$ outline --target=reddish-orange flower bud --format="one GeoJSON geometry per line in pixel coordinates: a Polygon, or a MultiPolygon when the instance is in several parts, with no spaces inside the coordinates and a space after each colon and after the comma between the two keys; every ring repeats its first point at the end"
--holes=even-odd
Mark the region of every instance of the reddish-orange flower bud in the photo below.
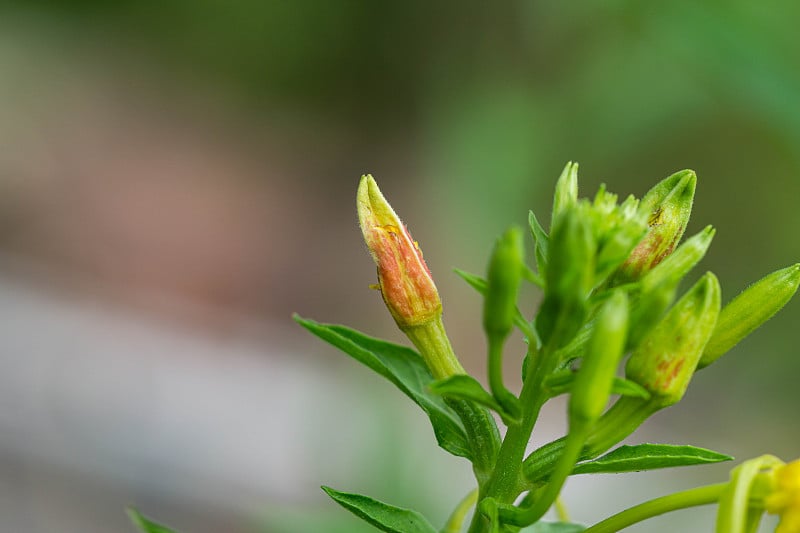
{"type": "Polygon", "coordinates": [[[427,324],[441,316],[442,310],[441,302],[430,272],[423,258],[421,250],[399,218],[381,193],[372,175],[364,175],[361,180],[357,195],[357,206],[360,225],[367,246],[378,268],[379,287],[385,302],[396,322],[401,329],[427,324]]]}

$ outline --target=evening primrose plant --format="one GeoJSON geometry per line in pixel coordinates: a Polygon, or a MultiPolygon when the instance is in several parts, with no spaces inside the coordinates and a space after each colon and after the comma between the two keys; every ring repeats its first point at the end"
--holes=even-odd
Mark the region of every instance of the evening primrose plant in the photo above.
{"type": "MultiPolygon", "coordinates": [[[[482,326],[486,336],[487,387],[466,373],[452,347],[442,320],[442,302],[419,246],[380,191],[372,175],[362,176],[357,193],[357,212],[364,240],[378,270],[377,288],[396,324],[414,348],[377,339],[343,326],[324,324],[295,316],[297,323],[390,381],[429,417],[437,443],[446,451],[470,462],[475,479],[444,525],[438,528],[416,511],[400,508],[362,495],[322,487],[333,500],[379,530],[392,533],[571,533],[611,533],[664,513],[695,506],[718,504],[716,533],[753,533],[765,511],[780,516],[777,533],[800,533],[800,464],[765,456],[740,463],[726,481],[663,496],[622,511],[590,527],[568,522],[559,497],[567,479],[573,475],[631,472],[729,461],[731,456],[690,445],[660,444],[619,445],[653,414],[680,401],[695,372],[710,365],[777,312],[791,299],[800,284],[800,263],[769,274],[723,306],[719,281],[708,271],[683,293],[678,288],[709,248],[715,231],[709,226],[681,242],[691,211],[697,179],[692,170],[679,171],[657,184],[639,200],[630,195],[622,201],[603,186],[591,200],[578,198],[578,164],[568,163],[557,182],[548,231],[531,211],[528,219],[535,266],[527,265],[523,229],[513,226],[496,239],[485,276],[455,272],[483,296],[482,326]],[[548,400],[567,394],[566,435],[525,454],[541,410],[548,400]],[[515,328],[524,336],[521,391],[517,395],[506,387],[503,379],[508,340],[515,328]],[[522,314],[519,294],[524,283],[534,284],[543,294],[535,317],[522,314]],[[542,521],[550,508],[556,507],[559,522],[542,521]]],[[[133,511],[131,515],[144,532],[170,531],[158,525],[133,511]]]]}
{"type": "Polygon", "coordinates": [[[421,251],[370,175],[362,177],[357,194],[357,210],[363,237],[377,266],[379,291],[393,319],[415,349],[372,338],[351,329],[295,317],[302,326],[388,379],[427,413],[440,447],[471,462],[476,482],[441,529],[435,527],[420,514],[359,495],[323,487],[336,502],[382,531],[401,533],[514,532],[530,527],[536,532],[612,532],[659,514],[691,506],[719,503],[717,532],[742,533],[753,531],[764,511],[781,515],[780,533],[800,530],[800,466],[769,457],[747,461],[733,470],[730,481],[666,496],[622,512],[592,526],[541,522],[546,512],[555,505],[566,480],[572,475],[627,472],[728,461],[731,456],[688,445],[648,444],[616,446],[656,412],[681,401],[694,373],[714,362],[786,304],[800,285],[800,263],[767,275],[723,307],[719,282],[713,273],[706,273],[681,295],[678,286],[707,251],[715,232],[710,226],[680,243],[690,217],[697,179],[693,171],[676,172],[653,187],[640,201],[630,195],[622,201],[602,186],[593,199],[578,199],[577,164],[568,164],[557,181],[548,232],[532,212],[529,221],[536,267],[526,265],[523,229],[511,227],[496,240],[484,278],[458,270],[457,274],[483,295],[483,328],[486,334],[487,388],[464,371],[452,347],[442,322],[442,302],[421,251]],[[567,434],[525,456],[540,410],[550,399],[567,393],[567,434]],[[502,381],[508,338],[515,328],[524,335],[523,387],[517,396],[502,381]],[[533,283],[543,292],[535,317],[523,316],[519,299],[522,283],[533,283]],[[506,426],[503,438],[496,421],[506,426]]]}

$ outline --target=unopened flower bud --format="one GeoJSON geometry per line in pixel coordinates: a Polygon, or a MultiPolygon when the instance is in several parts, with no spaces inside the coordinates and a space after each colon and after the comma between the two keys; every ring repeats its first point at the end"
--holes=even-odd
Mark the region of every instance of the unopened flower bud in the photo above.
{"type": "Polygon", "coordinates": [[[628,301],[624,292],[617,290],[600,308],[586,353],[583,359],[570,396],[569,407],[570,424],[591,424],[601,415],[608,402],[617,368],[625,347],[628,322],[628,301]]]}
{"type": "Polygon", "coordinates": [[[487,289],[485,295],[483,322],[484,329],[489,337],[496,337],[499,342],[503,340],[510,334],[517,309],[516,302],[523,275],[524,263],[524,248],[522,231],[518,228],[512,227],[503,234],[496,242],[489,264],[487,276],[487,289]]]}
{"type": "Polygon", "coordinates": [[[629,257],[621,266],[615,275],[614,283],[618,284],[636,280],[654,267],[672,252],[683,234],[690,217],[696,183],[696,174],[690,170],[683,170],[663,180],[649,191],[642,199],[638,208],[648,213],[649,231],[634,249],[629,257]]]}
{"type": "Polygon", "coordinates": [[[556,347],[562,346],[571,340],[584,321],[586,313],[586,300],[593,286],[594,281],[596,246],[591,230],[590,222],[585,216],[584,212],[576,207],[572,207],[561,212],[554,225],[549,244],[549,260],[546,275],[545,296],[536,319],[536,328],[543,343],[548,344],[553,336],[557,337],[556,347]]]}
{"type": "Polygon", "coordinates": [[[717,321],[720,307],[720,288],[717,278],[710,272],[704,275],[669,311],[665,316],[634,350],[626,365],[626,374],[628,378],[642,386],[650,392],[661,407],[672,405],[681,399],[695,370],[701,355],[717,321]]]}
{"type": "Polygon", "coordinates": [[[367,246],[377,266],[380,291],[390,312],[401,329],[429,323],[441,315],[442,305],[430,272],[423,258],[421,250],[399,218],[381,193],[372,175],[364,175],[361,180],[357,195],[357,206],[360,225],[367,246]]]}
{"type": "Polygon", "coordinates": [[[642,291],[647,291],[665,282],[676,285],[705,255],[717,231],[709,225],[698,233],[684,241],[677,249],[645,275],[641,280],[642,291]]]}
{"type": "Polygon", "coordinates": [[[735,298],[722,309],[716,326],[700,360],[698,368],[707,366],[723,355],[779,311],[793,296],[800,285],[800,263],[799,263],[770,274],[753,284],[735,298]]]}
{"type": "Polygon", "coordinates": [[[704,256],[713,238],[715,231],[710,225],[705,229],[685,241],[668,257],[644,276],[639,282],[639,295],[638,300],[631,313],[631,328],[628,339],[628,346],[632,348],[636,346],[656,324],[672,302],[679,283],[683,278],[704,256]]]}
{"type": "Polygon", "coordinates": [[[568,162],[557,181],[555,189],[553,208],[551,219],[551,231],[556,220],[564,210],[577,204],[578,190],[577,174],[578,172],[578,163],[568,162]]]}

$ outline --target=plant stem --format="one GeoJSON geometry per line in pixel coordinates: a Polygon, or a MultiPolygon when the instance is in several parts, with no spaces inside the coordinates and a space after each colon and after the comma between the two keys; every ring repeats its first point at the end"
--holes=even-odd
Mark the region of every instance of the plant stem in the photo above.
{"type": "Polygon", "coordinates": [[[703,486],[664,496],[648,501],[628,509],[606,519],[586,529],[583,533],[614,533],[642,521],[668,512],[691,507],[710,504],[717,501],[728,483],[719,483],[711,485],[703,486]]]}
{"type": "MultiPolygon", "coordinates": [[[[657,403],[639,398],[622,397],[597,421],[588,436],[578,460],[584,460],[593,458],[603,453],[635,431],[645,420],[661,408],[657,403]]],[[[523,470],[524,477],[532,486],[547,479],[552,472],[565,447],[566,439],[561,438],[544,445],[530,454],[524,461],[523,470]]]]}
{"type": "Polygon", "coordinates": [[[566,506],[562,498],[560,496],[555,499],[555,507],[557,515],[559,521],[565,522],[569,522],[570,520],[569,514],[566,506]]]}
{"type": "Polygon", "coordinates": [[[476,488],[464,497],[459,503],[451,515],[443,529],[442,528],[441,533],[460,533],[465,516],[471,507],[475,505],[478,497],[478,489],[476,488]]]}
{"type": "MultiPolygon", "coordinates": [[[[472,454],[473,469],[481,487],[489,477],[495,462],[500,445],[500,435],[496,424],[491,414],[484,408],[464,400],[449,399],[444,401],[456,412],[463,424],[472,454]]],[[[417,348],[424,359],[434,378],[441,379],[465,372],[454,352],[440,316],[423,325],[402,328],[404,332],[417,348]]]]}
{"type": "MultiPolygon", "coordinates": [[[[521,482],[520,470],[526,447],[541,408],[547,398],[543,385],[544,380],[553,370],[557,362],[552,350],[545,349],[539,355],[539,360],[530,368],[520,394],[520,402],[522,413],[520,423],[509,427],[500,449],[492,475],[480,497],[481,499],[489,497],[495,499],[499,503],[512,503],[514,498],[519,494],[521,482]]],[[[489,523],[480,513],[476,511],[468,533],[484,533],[488,531],[489,523]]],[[[528,358],[536,357],[534,346],[529,346],[528,358]]]]}
{"type": "Polygon", "coordinates": [[[534,523],[544,515],[557,498],[566,480],[571,473],[577,460],[581,453],[589,427],[574,427],[570,431],[566,439],[564,448],[559,458],[553,473],[540,497],[536,499],[533,505],[526,509],[515,508],[506,513],[500,510],[500,515],[505,522],[521,526],[526,526],[534,523]]]}
{"type": "Polygon", "coordinates": [[[422,356],[435,379],[442,379],[457,374],[466,374],[464,370],[456,356],[445,330],[441,317],[438,317],[424,325],[412,326],[401,329],[416,347],[422,356]]]}
{"type": "Polygon", "coordinates": [[[488,343],[488,374],[490,389],[492,394],[504,410],[513,418],[519,417],[519,403],[517,398],[504,386],[503,379],[503,347],[504,339],[499,339],[494,337],[490,337],[488,343]]]}

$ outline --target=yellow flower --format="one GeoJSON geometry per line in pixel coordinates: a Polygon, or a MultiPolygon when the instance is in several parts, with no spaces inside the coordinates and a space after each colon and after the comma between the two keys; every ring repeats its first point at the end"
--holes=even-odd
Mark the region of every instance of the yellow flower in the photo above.
{"type": "Polygon", "coordinates": [[[775,533],[800,533],[800,459],[776,468],[773,472],[773,491],[764,500],[765,509],[770,513],[780,515],[780,522],[775,533]]]}

